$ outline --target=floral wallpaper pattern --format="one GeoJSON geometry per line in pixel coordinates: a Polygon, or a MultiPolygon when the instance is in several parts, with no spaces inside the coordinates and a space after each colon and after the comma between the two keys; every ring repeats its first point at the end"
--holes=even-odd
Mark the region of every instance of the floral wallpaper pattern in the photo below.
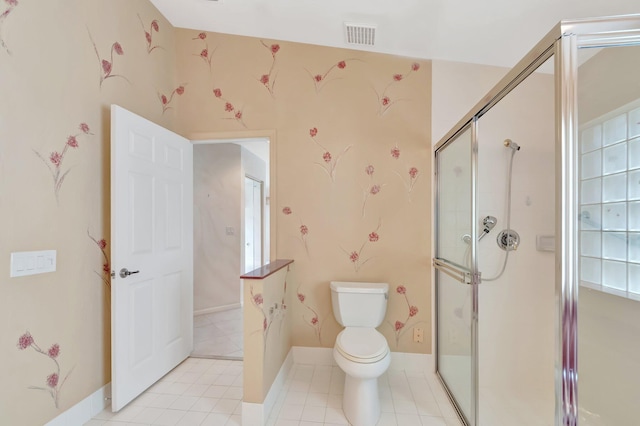
{"type": "MultiPolygon", "coordinates": [[[[428,62],[381,54],[173,28],[148,0],[96,0],[88,6],[67,0],[36,3],[23,0],[0,0],[0,52],[3,74],[0,91],[8,97],[0,105],[1,127],[8,143],[3,145],[0,187],[1,200],[0,222],[5,224],[3,239],[9,251],[42,244],[58,250],[58,270],[45,276],[19,277],[21,285],[1,286],[0,307],[8,319],[0,325],[4,336],[20,335],[17,352],[12,339],[2,347],[0,400],[5,401],[3,419],[9,424],[44,424],[110,382],[109,291],[109,203],[109,105],[115,103],[181,134],[242,132],[246,129],[270,129],[277,139],[275,171],[278,198],[296,210],[273,215],[278,258],[293,258],[304,285],[296,290],[305,300],[279,306],[281,312],[264,311],[270,336],[277,330],[276,313],[293,316],[292,344],[302,346],[332,346],[339,329],[331,313],[329,281],[365,279],[407,283],[401,309],[391,305],[386,317],[392,326],[380,329],[391,342],[397,339],[397,351],[429,353],[429,344],[418,345],[398,336],[419,321],[429,321],[429,258],[430,94],[430,68],[428,62]],[[27,331],[37,329],[39,339],[72,343],[41,348],[27,331]],[[55,197],[51,197],[51,187],[32,178],[45,173],[41,161],[49,171],[55,197]],[[389,147],[399,141],[402,147],[401,162],[389,157],[389,147]],[[69,131],[67,117],[83,117],[78,129],[69,131]],[[42,367],[50,368],[40,382],[31,375],[42,367]],[[69,360],[83,371],[70,380],[69,360]],[[105,287],[86,284],[99,275],[105,287]],[[363,182],[370,193],[363,204],[363,182]],[[421,307],[411,317],[411,306],[421,307]],[[405,324],[395,331],[395,320],[405,324]]],[[[248,309],[267,309],[258,297],[248,309]]],[[[8,265],[0,265],[6,277],[8,265]]]]}
{"type": "Polygon", "coordinates": [[[127,78],[122,75],[113,73],[114,69],[114,52],[116,57],[124,55],[124,50],[120,43],[116,41],[111,46],[109,52],[108,60],[101,57],[99,50],[94,41],[90,31],[89,32],[89,36],[93,45],[95,53],[97,57],[100,67],[100,88],[106,79],[118,77],[130,82],[127,78]]]}
{"type": "Polygon", "coordinates": [[[253,283],[250,283],[250,292],[252,305],[258,310],[259,310],[263,318],[261,330],[254,330],[252,333],[261,332],[263,336],[263,352],[267,352],[267,344],[270,331],[275,323],[282,325],[284,317],[286,316],[288,306],[286,303],[287,281],[286,276],[283,282],[280,302],[270,306],[265,306],[263,294],[254,292],[254,287],[253,283]]]}
{"type": "Polygon", "coordinates": [[[93,241],[100,250],[102,254],[104,261],[101,272],[94,271],[96,275],[98,275],[106,286],[109,291],[111,287],[111,268],[108,254],[107,253],[107,242],[104,238],[99,240],[98,240],[91,235],[87,229],[87,234],[89,238],[93,241]]]}
{"type": "Polygon", "coordinates": [[[60,352],[60,346],[55,342],[46,352],[38,346],[31,334],[28,331],[20,336],[18,340],[17,346],[19,350],[24,350],[28,348],[32,348],[36,352],[50,359],[54,364],[54,371],[46,377],[45,381],[46,387],[40,386],[29,386],[29,389],[32,389],[44,391],[50,394],[56,408],[59,408],[59,398],[62,388],[73,369],[70,370],[61,378],[61,368],[58,359],[60,352]]]}
{"type": "Polygon", "coordinates": [[[161,103],[162,107],[162,112],[164,113],[168,110],[173,108],[171,105],[175,95],[180,96],[184,94],[185,90],[184,85],[180,85],[172,91],[170,95],[168,96],[158,92],[158,97],[161,103]]]}
{"type": "Polygon", "coordinates": [[[395,339],[396,347],[399,346],[399,342],[401,337],[410,329],[410,325],[415,326],[419,321],[416,320],[416,317],[419,312],[418,307],[410,303],[407,293],[407,288],[403,285],[398,285],[396,288],[396,294],[399,294],[403,296],[407,306],[407,311],[406,318],[402,321],[397,319],[394,323],[388,322],[388,324],[393,328],[395,335],[395,339]]]}
{"type": "Polygon", "coordinates": [[[308,70],[306,70],[313,82],[317,93],[321,91],[324,86],[330,82],[342,78],[335,76],[339,70],[344,70],[347,66],[347,60],[342,60],[337,63],[332,65],[326,72],[322,73],[314,74],[308,70]]]}
{"type": "Polygon", "coordinates": [[[149,25],[148,30],[147,28],[139,14],[138,13],[138,17],[142,26],[145,36],[145,40],[147,44],[147,51],[149,54],[156,49],[162,49],[164,48],[153,41],[153,37],[154,33],[158,33],[160,30],[160,26],[158,20],[154,19],[149,25]]]}
{"type": "Polygon", "coordinates": [[[297,299],[302,305],[305,309],[302,315],[303,320],[307,325],[311,327],[318,341],[318,343],[322,343],[322,325],[323,321],[317,311],[317,310],[310,306],[304,293],[302,293],[298,288],[297,295],[297,299]]]}
{"type": "Polygon", "coordinates": [[[268,45],[263,41],[260,43],[267,49],[268,49],[272,57],[272,62],[270,67],[268,73],[261,75],[259,79],[260,83],[267,89],[271,96],[275,98],[275,94],[274,93],[277,76],[277,73],[274,73],[276,62],[276,55],[280,49],[280,44],[274,44],[268,45]]]}
{"type": "Polygon", "coordinates": [[[3,26],[4,22],[10,14],[18,5],[18,0],[4,0],[5,8],[0,15],[0,45],[8,54],[12,54],[5,42],[3,38],[3,26]]]}
{"type": "Polygon", "coordinates": [[[328,175],[332,182],[335,182],[336,173],[336,169],[341,158],[351,149],[353,145],[349,145],[337,154],[333,154],[319,141],[318,132],[319,134],[318,128],[314,127],[309,130],[309,132],[311,139],[321,151],[322,161],[313,162],[318,166],[328,175]]]}
{"type": "Polygon", "coordinates": [[[392,76],[391,80],[380,93],[378,90],[374,89],[378,98],[379,109],[378,114],[381,116],[387,113],[388,110],[399,102],[409,100],[405,98],[395,98],[395,95],[390,94],[392,87],[405,80],[410,77],[412,73],[417,72],[420,68],[420,64],[416,62],[412,63],[409,71],[405,74],[396,73],[392,76]]]}
{"type": "Polygon", "coordinates": [[[52,176],[54,193],[57,201],[59,199],[59,193],[66,178],[71,169],[69,168],[63,171],[62,165],[69,149],[75,149],[79,148],[79,138],[83,135],[92,135],[89,126],[85,123],[80,123],[79,128],[80,132],[68,136],[65,145],[61,151],[53,151],[47,156],[44,155],[34,150],[35,154],[42,160],[49,170],[52,176]]]}

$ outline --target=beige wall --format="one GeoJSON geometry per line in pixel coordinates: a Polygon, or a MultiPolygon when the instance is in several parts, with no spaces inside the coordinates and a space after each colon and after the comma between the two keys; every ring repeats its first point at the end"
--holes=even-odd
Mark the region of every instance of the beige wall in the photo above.
{"type": "Polygon", "coordinates": [[[292,295],[297,285],[295,270],[295,262],[283,268],[263,279],[245,279],[243,284],[244,310],[243,316],[244,326],[244,388],[243,401],[259,404],[263,403],[292,346],[291,330],[294,319],[291,314],[292,295]]]}
{"type": "Polygon", "coordinates": [[[240,267],[242,251],[241,242],[241,207],[243,188],[241,156],[241,146],[233,144],[205,144],[194,146],[194,313],[206,311],[212,308],[221,307],[240,303],[240,267]],[[234,234],[229,236],[226,232],[227,227],[233,228],[234,234]]]}
{"type": "Polygon", "coordinates": [[[1,377],[0,412],[8,424],[43,424],[110,381],[109,293],[102,270],[109,252],[109,105],[115,103],[164,126],[184,133],[266,129],[277,133],[277,256],[295,258],[300,279],[294,291],[302,296],[292,301],[295,345],[332,346],[339,329],[332,316],[328,284],[331,279],[388,281],[392,288],[387,319],[381,329],[395,351],[430,353],[430,344],[412,344],[410,328],[418,324],[426,330],[429,343],[431,293],[429,276],[430,240],[430,62],[405,58],[282,42],[277,52],[269,47],[277,42],[247,38],[209,34],[201,40],[196,31],[174,30],[147,1],[68,0],[42,3],[18,2],[1,23],[2,41],[10,51],[0,47],[0,144],[0,219],[4,226],[0,247],[0,276],[7,277],[10,252],[46,249],[58,250],[57,272],[22,278],[2,278],[0,309],[3,314],[0,337],[1,377]],[[29,388],[47,387],[46,378],[55,372],[55,360],[60,366],[57,409],[49,392],[29,388]],[[70,136],[74,136],[60,166],[60,174],[49,156],[55,151],[61,154],[70,136]],[[28,332],[45,355],[30,345],[20,351],[18,338],[28,332]],[[211,66],[200,54],[207,45],[212,56],[211,66]],[[234,114],[225,112],[226,100],[234,105],[234,114]],[[409,317],[410,305],[418,307],[418,315],[409,317]],[[102,61],[111,62],[111,72],[105,73],[102,61]],[[401,154],[396,160],[390,153],[395,146],[401,154]],[[407,298],[394,290],[405,285],[407,298]],[[360,256],[357,262],[349,261],[352,251],[360,256]],[[214,87],[223,90],[219,99],[213,95],[214,87]],[[264,74],[270,77],[266,86],[259,81],[264,74]],[[241,120],[233,118],[238,107],[242,112],[241,120]],[[329,172],[338,159],[333,181],[329,172]],[[327,151],[333,156],[327,163],[322,156],[327,151]],[[364,171],[370,165],[375,167],[372,176],[364,171]],[[311,128],[319,129],[315,138],[310,137],[311,128]],[[151,34],[151,45],[146,42],[145,31],[151,34]],[[408,324],[395,331],[395,322],[408,324]],[[311,75],[322,76],[317,85],[311,75]],[[415,166],[414,179],[408,171],[415,166]]]}
{"type": "MultiPolygon", "coordinates": [[[[175,63],[174,30],[146,0],[64,0],[52,2],[19,2],[0,23],[0,37],[11,53],[0,46],[0,222],[2,226],[0,241],[0,360],[0,420],[3,424],[42,425],[110,381],[110,341],[109,292],[102,269],[106,259],[98,242],[105,238],[104,253],[109,254],[109,105],[116,103],[166,127],[173,128],[175,109],[163,110],[160,93],[170,95],[177,85],[174,75],[175,63]],[[18,278],[9,278],[10,252],[57,249],[57,272],[18,278]],[[49,158],[52,152],[62,153],[70,136],[75,136],[66,152],[58,170],[49,158]],[[35,343],[20,350],[17,339],[29,332],[35,343]],[[58,384],[52,388],[47,385],[47,378],[57,372],[56,361],[60,367],[58,384]],[[101,81],[104,75],[100,60],[112,62],[111,76],[101,81]],[[152,47],[160,46],[149,53],[144,31],[152,33],[152,47]],[[115,42],[121,46],[123,55],[111,52],[115,42]],[[59,396],[57,408],[49,391],[59,396]],[[150,27],[156,19],[158,32],[150,27]]],[[[11,6],[4,1],[0,7],[1,14],[11,6]]]]}
{"type": "Polygon", "coordinates": [[[178,30],[178,79],[191,90],[180,98],[179,118],[181,130],[200,133],[275,129],[277,136],[276,169],[277,211],[277,258],[295,258],[299,295],[292,305],[294,345],[331,347],[340,328],[332,315],[329,287],[330,280],[383,281],[392,285],[387,317],[380,329],[388,339],[393,351],[430,353],[430,347],[430,212],[430,62],[398,57],[292,43],[207,33],[200,36],[196,30],[178,30]],[[410,329],[417,324],[426,330],[425,344],[412,343],[410,329]],[[400,285],[407,287],[406,298],[395,290],[400,285]],[[418,314],[410,318],[409,309],[412,305],[418,307],[418,314]],[[390,152],[397,146],[401,155],[395,159],[390,152]],[[413,166],[417,169],[413,180],[408,172],[413,166]],[[359,258],[354,263],[349,259],[353,251],[359,258]],[[200,55],[205,48],[211,61],[200,55]],[[365,172],[369,165],[373,166],[373,175],[365,172]],[[315,138],[310,135],[314,127],[317,131],[315,138]]]}

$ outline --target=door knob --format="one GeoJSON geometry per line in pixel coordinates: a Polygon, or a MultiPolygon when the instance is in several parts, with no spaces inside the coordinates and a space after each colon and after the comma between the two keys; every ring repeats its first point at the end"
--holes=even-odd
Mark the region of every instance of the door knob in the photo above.
{"type": "Polygon", "coordinates": [[[119,274],[121,278],[125,278],[133,274],[135,274],[139,273],[139,270],[134,271],[130,271],[126,268],[122,268],[119,273],[119,274]]]}

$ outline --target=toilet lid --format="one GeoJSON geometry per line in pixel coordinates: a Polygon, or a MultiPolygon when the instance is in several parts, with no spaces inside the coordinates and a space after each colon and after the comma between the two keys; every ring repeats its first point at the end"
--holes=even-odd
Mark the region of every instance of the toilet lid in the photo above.
{"type": "Polygon", "coordinates": [[[389,350],[387,342],[383,335],[373,328],[347,327],[337,336],[336,343],[336,349],[346,358],[355,362],[366,363],[370,363],[378,361],[386,356],[389,350]]]}

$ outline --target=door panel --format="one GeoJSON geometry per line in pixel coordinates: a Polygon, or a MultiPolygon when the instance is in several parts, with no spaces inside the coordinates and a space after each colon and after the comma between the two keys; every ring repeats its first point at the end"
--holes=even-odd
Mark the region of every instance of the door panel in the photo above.
{"type": "Polygon", "coordinates": [[[457,406],[469,424],[474,424],[475,418],[474,388],[476,383],[474,361],[473,326],[474,328],[473,292],[475,284],[472,279],[472,256],[474,231],[472,227],[473,208],[472,151],[472,139],[471,126],[454,140],[436,152],[437,181],[436,234],[436,259],[434,259],[437,299],[437,372],[456,402],[457,406]]]}
{"type": "Polygon", "coordinates": [[[111,174],[111,217],[112,261],[115,276],[112,282],[111,309],[112,331],[112,410],[118,411],[188,356],[192,349],[193,305],[193,185],[192,146],[189,141],[157,125],[114,105],[112,109],[111,174]],[[120,272],[124,267],[134,274],[121,277],[120,272]]]}

